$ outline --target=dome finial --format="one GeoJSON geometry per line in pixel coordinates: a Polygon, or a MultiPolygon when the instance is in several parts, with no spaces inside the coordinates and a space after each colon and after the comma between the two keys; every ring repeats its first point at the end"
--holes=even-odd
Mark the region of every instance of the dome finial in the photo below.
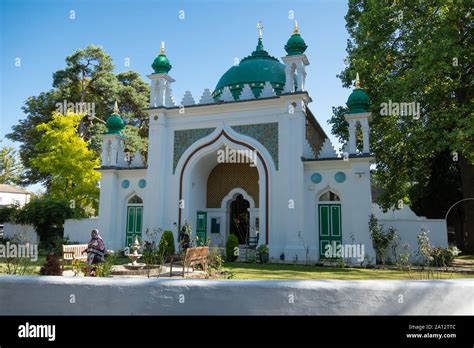
{"type": "Polygon", "coordinates": [[[294,27],[294,29],[293,34],[297,34],[299,33],[298,28],[297,20],[295,20],[294,27]]]}
{"type": "Polygon", "coordinates": [[[263,28],[264,28],[261,21],[258,21],[257,26],[256,26],[258,30],[259,34],[258,36],[260,40],[261,39],[263,38],[263,28]]]}
{"type": "Polygon", "coordinates": [[[163,55],[165,54],[165,44],[163,40],[161,43],[160,52],[160,54],[164,54],[163,55]]]}
{"type": "Polygon", "coordinates": [[[362,88],[361,85],[358,71],[356,74],[355,87],[355,89],[360,89],[362,88]]]}
{"type": "Polygon", "coordinates": [[[117,114],[119,113],[118,104],[117,100],[115,100],[114,108],[113,110],[113,114],[117,114]]]}

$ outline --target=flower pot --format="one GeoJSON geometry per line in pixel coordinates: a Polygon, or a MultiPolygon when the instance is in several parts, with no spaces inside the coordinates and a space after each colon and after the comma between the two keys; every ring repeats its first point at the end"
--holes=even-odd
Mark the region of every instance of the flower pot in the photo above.
{"type": "Polygon", "coordinates": [[[269,254],[267,253],[261,253],[260,255],[259,253],[260,262],[263,263],[267,263],[269,260],[269,254]]]}

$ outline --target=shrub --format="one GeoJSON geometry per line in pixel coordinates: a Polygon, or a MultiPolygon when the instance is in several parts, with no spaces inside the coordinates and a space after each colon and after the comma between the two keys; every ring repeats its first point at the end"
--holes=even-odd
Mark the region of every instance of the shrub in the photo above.
{"type": "Polygon", "coordinates": [[[377,220],[373,214],[371,213],[369,223],[369,230],[373,245],[377,258],[381,264],[385,264],[385,258],[386,250],[391,242],[397,237],[396,231],[393,227],[389,227],[388,231],[386,232],[383,231],[383,226],[379,225],[377,220]]]}
{"type": "Polygon", "coordinates": [[[165,256],[163,257],[167,257],[175,253],[174,237],[172,231],[166,230],[163,234],[160,241],[159,246],[159,254],[165,256]]]}
{"type": "Polygon", "coordinates": [[[54,253],[49,253],[44,264],[41,268],[40,271],[40,275],[46,275],[61,276],[62,274],[58,256],[54,253]]]}
{"type": "Polygon", "coordinates": [[[451,246],[447,248],[437,247],[431,248],[430,253],[430,265],[437,267],[449,267],[453,265],[454,258],[459,254],[459,248],[451,246]]]}
{"type": "Polygon", "coordinates": [[[238,251],[238,239],[236,235],[232,234],[230,234],[227,240],[226,245],[226,260],[229,262],[234,262],[238,257],[238,252],[236,252],[236,247],[238,251]]]}
{"type": "Polygon", "coordinates": [[[0,206],[0,223],[2,223],[13,222],[15,218],[15,215],[19,209],[17,206],[13,205],[9,205],[5,206],[0,206]]]}

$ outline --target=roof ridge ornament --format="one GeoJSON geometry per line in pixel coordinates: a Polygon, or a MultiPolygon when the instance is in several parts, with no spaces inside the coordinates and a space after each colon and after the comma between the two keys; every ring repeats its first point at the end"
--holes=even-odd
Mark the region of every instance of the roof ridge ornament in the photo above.
{"type": "Polygon", "coordinates": [[[362,89],[359,76],[359,75],[358,71],[356,74],[355,85],[355,89],[362,89]]]}
{"type": "Polygon", "coordinates": [[[293,34],[299,34],[297,20],[295,20],[294,25],[294,29],[293,34]]]}
{"type": "Polygon", "coordinates": [[[258,21],[256,26],[258,31],[258,38],[261,39],[263,38],[263,28],[264,28],[261,21],[258,21]]]}
{"type": "Polygon", "coordinates": [[[159,54],[165,55],[165,44],[163,40],[161,43],[160,52],[159,54]]]}
{"type": "Polygon", "coordinates": [[[113,112],[113,114],[117,114],[118,116],[119,112],[118,104],[117,100],[115,100],[113,112]]]}

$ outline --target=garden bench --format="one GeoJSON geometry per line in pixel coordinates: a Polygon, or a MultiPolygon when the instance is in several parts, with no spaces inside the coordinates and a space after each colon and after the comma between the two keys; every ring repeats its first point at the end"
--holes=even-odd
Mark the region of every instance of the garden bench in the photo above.
{"type": "Polygon", "coordinates": [[[62,245],[62,250],[63,256],[62,261],[62,270],[64,270],[64,263],[67,261],[71,261],[71,262],[75,260],[86,261],[87,259],[87,254],[82,252],[88,248],[88,244],[75,244],[73,245],[62,245]]]}
{"type": "Polygon", "coordinates": [[[191,266],[194,273],[194,266],[198,264],[202,265],[205,272],[207,268],[207,263],[209,252],[209,246],[204,246],[206,247],[202,247],[188,248],[186,249],[184,255],[175,255],[171,256],[170,267],[170,278],[172,275],[173,261],[182,261],[183,271],[183,279],[185,276],[185,272],[186,268],[191,266]]]}

